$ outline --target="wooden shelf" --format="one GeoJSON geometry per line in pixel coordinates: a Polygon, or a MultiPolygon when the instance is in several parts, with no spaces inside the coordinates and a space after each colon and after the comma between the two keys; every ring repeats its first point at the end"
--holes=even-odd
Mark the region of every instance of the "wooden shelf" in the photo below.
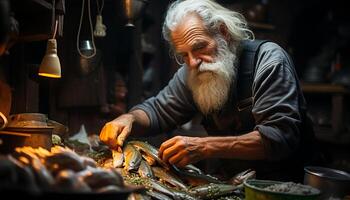
{"type": "Polygon", "coordinates": [[[346,94],[350,94],[350,90],[345,87],[341,85],[330,84],[322,83],[302,83],[301,85],[304,93],[328,93],[332,94],[333,93],[346,94]]]}

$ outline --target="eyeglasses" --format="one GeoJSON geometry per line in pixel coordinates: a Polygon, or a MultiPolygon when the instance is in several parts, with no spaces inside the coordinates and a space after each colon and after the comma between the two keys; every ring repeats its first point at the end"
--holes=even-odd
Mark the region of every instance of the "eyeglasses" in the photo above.
{"type": "Polygon", "coordinates": [[[173,53],[174,58],[177,64],[182,65],[186,64],[185,63],[183,56],[176,53],[173,53]]]}

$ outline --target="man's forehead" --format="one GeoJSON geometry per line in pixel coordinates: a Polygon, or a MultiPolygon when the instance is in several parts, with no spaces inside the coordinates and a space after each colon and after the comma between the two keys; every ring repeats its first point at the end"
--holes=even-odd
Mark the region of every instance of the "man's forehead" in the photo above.
{"type": "Polygon", "coordinates": [[[191,43],[196,43],[201,41],[205,41],[208,36],[209,36],[207,31],[204,26],[204,24],[202,20],[198,15],[194,14],[190,14],[186,16],[185,16],[178,24],[171,33],[171,35],[172,41],[175,46],[178,44],[191,43]]]}
{"type": "Polygon", "coordinates": [[[180,33],[187,30],[187,29],[194,28],[205,30],[205,27],[203,21],[198,15],[198,14],[191,13],[184,16],[177,24],[172,32],[173,33],[180,33]]]}

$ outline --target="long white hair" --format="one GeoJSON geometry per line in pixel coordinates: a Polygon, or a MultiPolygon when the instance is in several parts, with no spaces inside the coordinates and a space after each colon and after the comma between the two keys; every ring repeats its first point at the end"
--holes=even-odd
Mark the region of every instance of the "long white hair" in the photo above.
{"type": "MultiPolygon", "coordinates": [[[[194,13],[198,14],[202,19],[206,28],[210,33],[214,34],[219,32],[221,25],[225,25],[229,34],[231,37],[232,42],[239,41],[245,39],[254,39],[254,35],[252,31],[248,29],[247,23],[244,17],[239,13],[228,9],[224,7],[212,0],[177,0],[170,5],[168,9],[166,17],[164,22],[162,31],[164,39],[171,44],[171,33],[181,21],[183,18],[189,14],[194,13]]],[[[233,44],[229,44],[230,47],[233,44]]]]}

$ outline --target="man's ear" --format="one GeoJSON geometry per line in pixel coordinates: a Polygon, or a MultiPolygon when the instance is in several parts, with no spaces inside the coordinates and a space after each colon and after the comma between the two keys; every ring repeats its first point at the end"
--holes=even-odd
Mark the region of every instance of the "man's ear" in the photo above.
{"type": "Polygon", "coordinates": [[[220,33],[222,34],[226,41],[229,41],[230,39],[230,37],[228,29],[226,25],[222,23],[219,28],[220,33]]]}

